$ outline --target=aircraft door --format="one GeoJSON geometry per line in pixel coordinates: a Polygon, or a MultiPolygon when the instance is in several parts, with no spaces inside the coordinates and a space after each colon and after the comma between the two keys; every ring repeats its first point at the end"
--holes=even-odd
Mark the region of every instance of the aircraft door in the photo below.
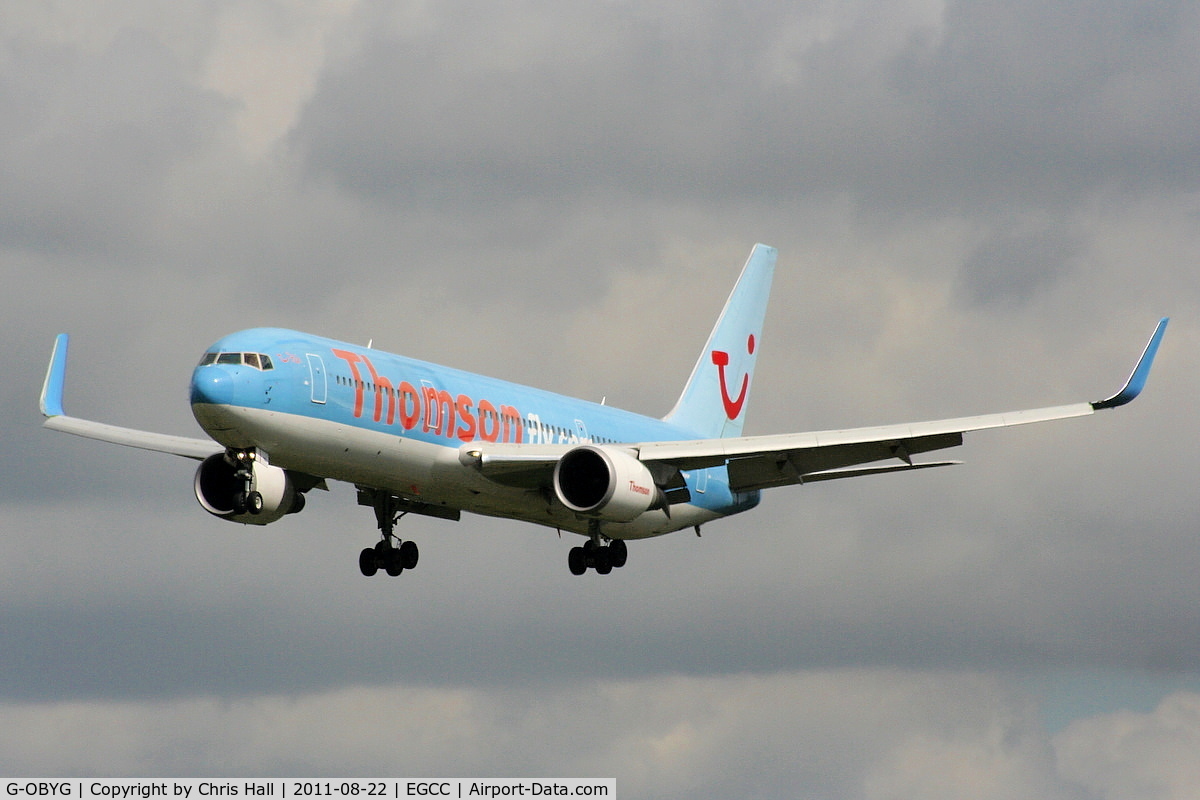
{"type": "Polygon", "coordinates": [[[307,357],[310,374],[311,398],[312,402],[318,404],[325,404],[327,399],[327,380],[323,360],[320,355],[309,353],[307,357]]]}

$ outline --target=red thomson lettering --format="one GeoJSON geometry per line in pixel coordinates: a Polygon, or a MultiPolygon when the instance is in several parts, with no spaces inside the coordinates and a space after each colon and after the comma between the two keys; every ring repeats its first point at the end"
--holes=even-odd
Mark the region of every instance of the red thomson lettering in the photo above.
{"type": "Polygon", "coordinates": [[[332,352],[336,357],[344,359],[348,364],[351,372],[355,394],[355,400],[353,414],[355,418],[360,418],[362,414],[364,396],[363,382],[357,365],[363,358],[354,352],[334,348],[332,352]]]}
{"type": "Polygon", "coordinates": [[[501,440],[507,442],[523,443],[523,424],[520,412],[514,407],[506,405],[501,405],[499,411],[502,423],[501,440]]]}
{"type": "Polygon", "coordinates": [[[463,393],[457,396],[457,408],[458,416],[461,421],[461,426],[457,432],[458,438],[465,442],[472,441],[475,437],[477,429],[476,420],[471,410],[472,402],[471,398],[463,393]]]}
{"type": "Polygon", "coordinates": [[[479,437],[485,441],[494,442],[498,440],[501,429],[501,425],[494,405],[489,400],[481,400],[478,405],[479,437]],[[491,429],[489,432],[489,423],[491,423],[491,429]]]}
{"type": "Polygon", "coordinates": [[[427,390],[425,395],[427,400],[436,404],[436,408],[431,413],[437,420],[435,433],[443,434],[448,437],[453,437],[455,433],[456,421],[456,405],[454,399],[447,390],[427,390]]]}
{"type": "Polygon", "coordinates": [[[366,389],[369,384],[375,396],[373,420],[390,425],[399,424],[405,430],[412,430],[424,419],[423,431],[468,442],[477,438],[492,442],[499,441],[523,443],[524,425],[521,413],[516,407],[502,404],[499,409],[489,400],[480,400],[477,406],[469,394],[454,395],[425,381],[420,390],[410,382],[402,380],[397,383],[378,373],[368,356],[332,347],[332,355],[343,360],[350,370],[354,392],[353,414],[356,419],[363,416],[366,389]],[[386,419],[384,413],[385,397],[387,405],[386,419]],[[363,374],[360,365],[364,366],[367,374],[363,374]]]}
{"type": "Polygon", "coordinates": [[[401,381],[398,388],[399,400],[399,410],[400,422],[405,431],[415,428],[421,417],[421,402],[420,397],[415,387],[407,381],[401,381]]]}
{"type": "Polygon", "coordinates": [[[378,422],[382,421],[382,406],[384,397],[387,396],[388,406],[387,424],[393,424],[396,411],[396,401],[392,385],[389,379],[379,376],[370,360],[366,356],[361,356],[363,362],[367,367],[370,373],[375,396],[374,421],[378,422]]]}

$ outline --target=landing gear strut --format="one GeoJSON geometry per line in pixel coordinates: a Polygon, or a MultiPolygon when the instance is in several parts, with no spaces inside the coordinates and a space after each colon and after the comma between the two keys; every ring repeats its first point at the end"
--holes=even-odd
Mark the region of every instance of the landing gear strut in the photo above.
{"type": "Polygon", "coordinates": [[[402,541],[393,534],[395,525],[407,512],[399,509],[399,499],[389,493],[377,490],[360,490],[360,503],[373,506],[382,538],[375,546],[362,549],[359,558],[359,567],[364,576],[374,576],[382,567],[389,576],[399,576],[404,570],[416,568],[419,558],[419,549],[414,541],[402,541]]]}
{"type": "Polygon", "coordinates": [[[582,575],[590,568],[594,568],[598,574],[608,574],[614,569],[621,568],[626,564],[628,553],[626,542],[618,539],[610,540],[606,546],[601,543],[602,536],[599,532],[599,522],[593,524],[589,540],[582,546],[571,548],[568,557],[568,566],[573,575],[582,575]]]}
{"type": "Polygon", "coordinates": [[[242,489],[234,495],[233,501],[235,514],[242,514],[249,513],[257,516],[264,510],[264,497],[255,489],[254,472],[254,463],[257,459],[257,452],[252,450],[232,450],[227,452],[226,458],[236,469],[233,477],[242,482],[242,489]]]}

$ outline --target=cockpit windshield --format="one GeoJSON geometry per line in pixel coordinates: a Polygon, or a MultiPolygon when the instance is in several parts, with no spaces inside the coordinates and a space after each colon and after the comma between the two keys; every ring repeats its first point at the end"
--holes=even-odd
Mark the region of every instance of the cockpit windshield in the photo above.
{"type": "Polygon", "coordinates": [[[198,366],[205,366],[213,364],[244,365],[260,370],[265,371],[274,369],[273,363],[269,355],[258,353],[226,352],[207,352],[201,360],[198,366]]]}

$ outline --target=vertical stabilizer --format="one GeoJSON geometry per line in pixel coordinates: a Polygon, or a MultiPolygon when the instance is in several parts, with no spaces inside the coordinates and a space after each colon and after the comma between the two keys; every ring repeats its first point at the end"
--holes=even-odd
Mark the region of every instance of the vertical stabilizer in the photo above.
{"type": "Polygon", "coordinates": [[[689,431],[702,438],[732,437],[741,435],[772,280],[777,253],[776,249],[762,244],[756,244],[705,346],[675,407],[664,419],[689,431]]]}

